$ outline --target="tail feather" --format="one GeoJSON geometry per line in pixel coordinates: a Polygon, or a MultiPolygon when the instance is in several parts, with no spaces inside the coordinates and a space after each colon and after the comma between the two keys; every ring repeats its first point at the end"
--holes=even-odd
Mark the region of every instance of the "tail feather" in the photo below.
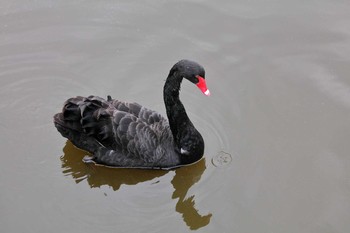
{"type": "Polygon", "coordinates": [[[63,113],[58,113],[54,115],[54,122],[55,126],[62,136],[67,138],[73,141],[75,136],[79,134],[79,131],[78,131],[73,128],[73,123],[72,125],[69,121],[65,121],[64,118],[63,113]]]}
{"type": "Polygon", "coordinates": [[[62,136],[67,138],[80,148],[92,152],[101,146],[111,133],[112,132],[107,132],[109,128],[104,126],[105,122],[101,118],[108,114],[103,112],[108,108],[109,104],[107,101],[99,97],[94,96],[84,97],[79,96],[77,97],[68,99],[64,104],[62,112],[54,115],[54,123],[57,129],[62,135],[62,136]],[[101,143],[97,141],[101,141],[101,143]]]}

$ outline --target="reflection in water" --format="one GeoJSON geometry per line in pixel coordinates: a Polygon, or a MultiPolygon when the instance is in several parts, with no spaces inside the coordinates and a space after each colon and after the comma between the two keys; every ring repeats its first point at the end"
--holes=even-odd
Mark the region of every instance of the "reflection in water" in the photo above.
{"type": "MultiPolygon", "coordinates": [[[[165,175],[169,171],[157,170],[127,169],[113,169],[102,166],[98,166],[90,164],[86,164],[82,162],[82,158],[88,153],[79,149],[78,149],[68,140],[63,150],[64,154],[61,158],[62,163],[63,173],[67,175],[71,175],[77,184],[78,183],[86,179],[91,188],[99,187],[106,185],[112,187],[115,191],[119,189],[122,184],[133,185],[153,179],[165,175]]],[[[194,230],[205,226],[209,224],[212,214],[201,216],[195,208],[194,195],[186,199],[186,195],[188,191],[193,185],[199,181],[205,169],[205,160],[203,159],[195,164],[177,169],[173,178],[172,183],[175,190],[172,197],[174,199],[178,198],[178,201],[176,205],[176,211],[182,215],[185,222],[191,230],[194,230]]]]}
{"type": "Polygon", "coordinates": [[[185,199],[187,192],[193,184],[197,183],[200,179],[205,169],[205,160],[203,159],[197,163],[190,166],[183,167],[175,171],[175,175],[172,181],[173,187],[175,188],[172,199],[179,198],[179,199],[176,205],[176,211],[182,214],[184,220],[191,230],[194,230],[200,228],[209,224],[212,214],[204,215],[206,216],[201,216],[198,212],[194,207],[195,204],[194,199],[194,195],[186,199],[185,199]]]}

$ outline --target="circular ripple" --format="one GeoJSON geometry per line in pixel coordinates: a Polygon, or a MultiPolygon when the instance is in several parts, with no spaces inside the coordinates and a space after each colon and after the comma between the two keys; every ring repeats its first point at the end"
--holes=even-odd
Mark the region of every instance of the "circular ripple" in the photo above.
{"type": "Polygon", "coordinates": [[[230,164],[232,160],[232,158],[231,154],[228,153],[223,151],[220,151],[219,153],[212,158],[212,164],[216,167],[221,167],[226,166],[230,164]]]}
{"type": "Polygon", "coordinates": [[[3,101],[0,105],[0,109],[2,113],[2,117],[1,122],[4,128],[8,128],[11,130],[28,130],[40,127],[44,127],[52,123],[52,117],[54,113],[59,111],[65,99],[71,96],[75,89],[76,90],[90,92],[91,88],[90,89],[84,86],[84,84],[76,82],[73,79],[56,77],[32,77],[28,78],[23,78],[16,80],[2,79],[0,83],[3,85],[0,88],[0,97],[3,101]]]}

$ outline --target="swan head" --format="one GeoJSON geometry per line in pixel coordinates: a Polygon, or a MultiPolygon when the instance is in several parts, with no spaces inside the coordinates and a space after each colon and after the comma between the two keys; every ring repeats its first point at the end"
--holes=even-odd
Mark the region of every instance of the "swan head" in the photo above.
{"type": "Polygon", "coordinates": [[[208,96],[210,95],[210,91],[207,87],[205,79],[205,71],[203,67],[201,65],[196,62],[184,59],[185,60],[181,60],[174,65],[170,72],[171,73],[175,73],[176,71],[176,75],[186,79],[195,84],[202,92],[204,94],[208,96]]]}

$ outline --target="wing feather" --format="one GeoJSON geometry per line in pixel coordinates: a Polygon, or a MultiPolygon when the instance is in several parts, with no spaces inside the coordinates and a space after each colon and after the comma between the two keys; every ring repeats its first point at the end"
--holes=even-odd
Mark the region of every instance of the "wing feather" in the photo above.
{"type": "MultiPolygon", "coordinates": [[[[129,159],[144,161],[147,164],[155,164],[164,157],[167,153],[160,145],[165,135],[169,135],[166,132],[170,130],[166,119],[156,112],[143,107],[136,103],[129,103],[111,99],[109,96],[107,100],[93,95],[88,97],[78,97],[67,100],[63,109],[63,116],[66,125],[70,125],[72,129],[83,133],[96,140],[101,146],[109,151],[116,151],[111,153],[124,157],[124,159],[115,157],[116,164],[129,159]]],[[[99,160],[103,163],[107,163],[111,164],[113,159],[106,155],[102,156],[99,152],[100,156],[99,160]]],[[[105,151],[104,149],[99,151],[105,151]]]]}

